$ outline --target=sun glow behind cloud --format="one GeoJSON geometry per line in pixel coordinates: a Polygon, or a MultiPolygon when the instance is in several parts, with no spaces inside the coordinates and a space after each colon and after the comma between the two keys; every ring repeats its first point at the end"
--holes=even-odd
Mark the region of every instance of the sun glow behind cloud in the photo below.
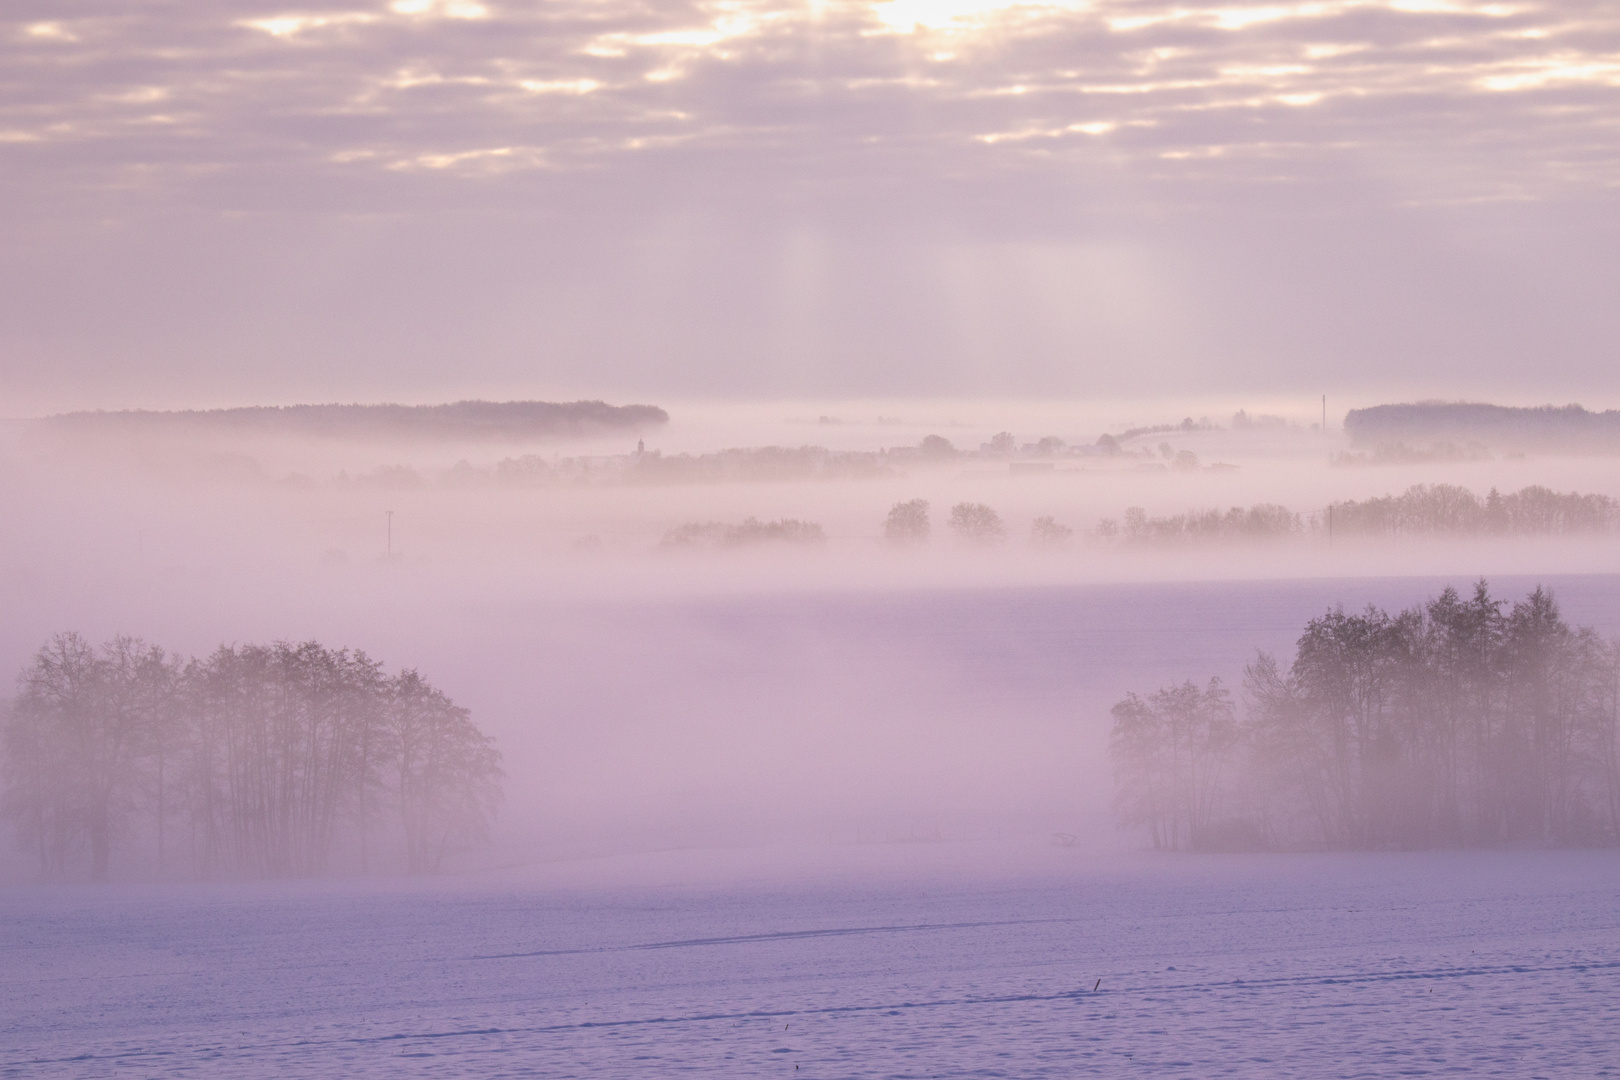
{"type": "Polygon", "coordinates": [[[1051,2],[1047,0],[878,0],[871,9],[884,27],[890,31],[913,32],[926,29],[968,31],[981,27],[996,18],[1016,14],[1035,17],[1057,12],[1086,10],[1093,6],[1088,0],[1071,0],[1067,2],[1051,2]]]}
{"type": "Polygon", "coordinates": [[[395,0],[389,6],[392,11],[398,14],[415,17],[457,19],[481,19],[489,17],[489,10],[483,5],[472,0],[395,0]]]}
{"type": "Polygon", "coordinates": [[[1532,58],[1509,66],[1510,70],[1501,73],[1486,75],[1479,79],[1478,85],[1491,91],[1507,92],[1537,89],[1561,84],[1568,85],[1585,83],[1620,87],[1620,52],[1606,57],[1594,57],[1582,54],[1569,54],[1532,58]]]}
{"type": "Polygon", "coordinates": [[[288,14],[241,21],[237,25],[260,31],[276,38],[290,38],[311,30],[317,30],[332,26],[359,25],[376,22],[379,16],[368,12],[342,12],[327,14],[288,14]]]}
{"type": "Polygon", "coordinates": [[[73,42],[78,40],[77,36],[59,22],[40,22],[27,25],[23,32],[34,39],[67,42],[73,42]]]}
{"type": "MultiPolygon", "coordinates": [[[[318,13],[297,12],[237,21],[237,25],[263,32],[277,38],[290,38],[312,31],[332,27],[369,25],[383,22],[385,17],[373,11],[342,11],[318,13]]],[[[470,0],[395,0],[387,8],[394,15],[413,20],[436,19],[459,20],[479,20],[489,18],[489,8],[470,0]]]]}

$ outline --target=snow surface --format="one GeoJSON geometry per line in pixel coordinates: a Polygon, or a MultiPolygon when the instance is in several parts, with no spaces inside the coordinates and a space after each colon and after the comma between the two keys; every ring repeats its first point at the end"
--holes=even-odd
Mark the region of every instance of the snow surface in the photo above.
{"type": "Polygon", "coordinates": [[[0,1077],[730,1076],[863,1077],[1282,1076],[1620,1076],[1620,856],[1611,851],[1181,857],[1110,856],[1053,847],[1003,855],[960,844],[873,845],[805,852],[670,853],[416,883],[23,888],[0,893],[0,1077]]]}

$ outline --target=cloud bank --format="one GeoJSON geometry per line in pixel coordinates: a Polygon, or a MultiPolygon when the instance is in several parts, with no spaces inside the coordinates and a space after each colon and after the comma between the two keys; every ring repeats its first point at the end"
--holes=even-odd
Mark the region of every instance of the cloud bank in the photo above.
{"type": "Polygon", "coordinates": [[[874,3],[397,0],[374,4],[30,3],[0,27],[0,146],[8,291],[5,387],[22,400],[98,404],[182,393],[224,403],[270,392],[430,394],[447,386],[768,393],[1064,392],[1390,380],[1441,388],[1463,378],[1527,392],[1526,362],[1548,387],[1601,393],[1614,319],[1595,304],[1615,283],[1610,263],[1620,97],[1620,16],[1603,3],[1339,0],[1255,4],[884,0],[874,3]]]}

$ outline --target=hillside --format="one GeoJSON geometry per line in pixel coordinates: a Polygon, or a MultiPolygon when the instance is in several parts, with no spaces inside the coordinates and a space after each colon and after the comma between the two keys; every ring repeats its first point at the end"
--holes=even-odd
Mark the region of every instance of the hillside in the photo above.
{"type": "Polygon", "coordinates": [[[314,436],[332,438],[378,438],[512,440],[568,437],[615,431],[631,431],[664,425],[670,419],[664,409],[648,405],[613,406],[597,400],[556,403],[537,401],[490,402],[469,400],[449,404],[412,406],[393,404],[320,404],[177,411],[146,410],[77,412],[48,417],[43,423],[47,428],[63,433],[148,433],[198,431],[314,436]]]}
{"type": "Polygon", "coordinates": [[[1372,446],[1399,442],[1411,444],[1441,440],[1481,443],[1494,448],[1578,451],[1620,450],[1620,409],[1594,413],[1577,404],[1562,406],[1510,407],[1479,403],[1422,402],[1384,405],[1349,411],[1344,428],[1354,444],[1372,446]]]}

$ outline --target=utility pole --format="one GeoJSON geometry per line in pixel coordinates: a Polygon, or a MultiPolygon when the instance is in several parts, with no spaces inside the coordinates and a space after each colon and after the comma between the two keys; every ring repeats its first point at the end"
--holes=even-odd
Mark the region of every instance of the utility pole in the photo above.
{"type": "Polygon", "coordinates": [[[1327,433],[1326,395],[1322,394],[1322,420],[1321,429],[1324,435],[1327,433]]]}
{"type": "Polygon", "coordinates": [[[391,558],[392,552],[391,538],[392,534],[392,521],[394,514],[393,510],[386,510],[387,524],[387,556],[391,558]]]}

